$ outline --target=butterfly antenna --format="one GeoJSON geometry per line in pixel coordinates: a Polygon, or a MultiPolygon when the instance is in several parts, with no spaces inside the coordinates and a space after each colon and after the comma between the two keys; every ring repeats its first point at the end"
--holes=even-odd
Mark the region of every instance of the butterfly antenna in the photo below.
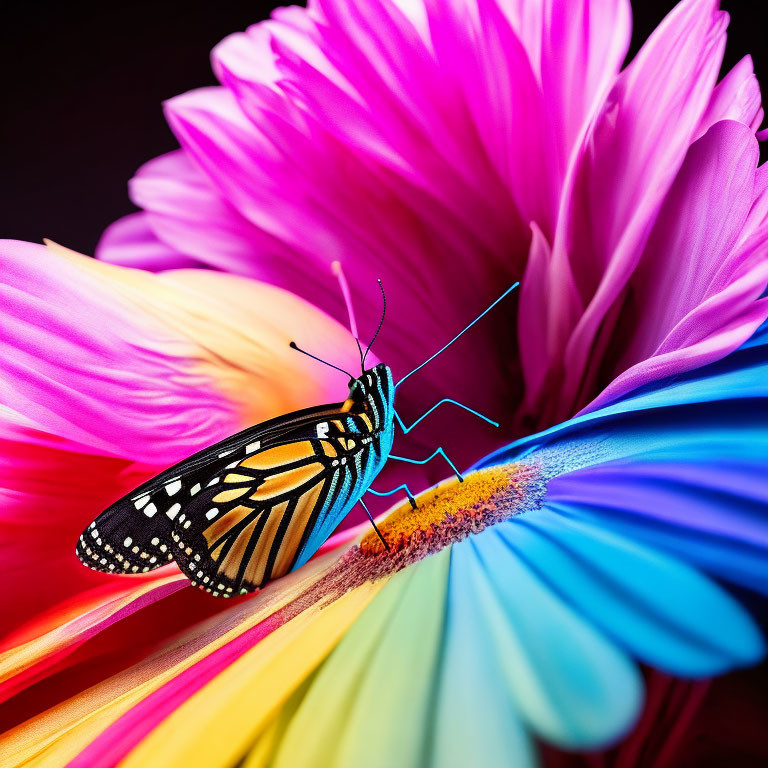
{"type": "Polygon", "coordinates": [[[394,385],[396,390],[404,381],[437,357],[456,341],[510,293],[519,286],[519,282],[515,282],[479,315],[452,339],[439,350],[407,374],[394,385]]]}
{"type": "Polygon", "coordinates": [[[386,310],[386,297],[381,279],[377,279],[378,284],[382,295],[383,305],[382,314],[376,331],[366,349],[362,359],[362,365],[364,371],[365,360],[382,327],[385,318],[386,310]]]}
{"type": "Polygon", "coordinates": [[[361,362],[361,371],[364,371],[364,358],[363,353],[359,339],[359,335],[353,307],[352,303],[351,294],[341,263],[337,260],[331,263],[331,268],[339,283],[348,314],[350,330],[356,342],[361,362]]]}
{"type": "Polygon", "coordinates": [[[318,357],[298,347],[294,341],[291,341],[289,345],[291,348],[323,364],[346,374],[352,381],[356,378],[349,373],[349,372],[318,357]]]}

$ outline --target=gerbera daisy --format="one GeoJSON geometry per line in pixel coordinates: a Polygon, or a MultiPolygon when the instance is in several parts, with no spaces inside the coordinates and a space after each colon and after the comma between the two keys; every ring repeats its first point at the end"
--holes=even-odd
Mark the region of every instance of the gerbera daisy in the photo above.
{"type": "Polygon", "coordinates": [[[629,35],[629,4],[616,0],[497,4],[496,0],[323,2],[275,11],[272,19],[220,43],[212,59],[222,86],[179,96],[166,109],[182,149],[146,164],[130,185],[142,210],[107,230],[94,261],[54,246],[3,244],[2,431],[6,504],[1,516],[7,632],[0,661],[5,719],[18,725],[0,741],[8,765],[335,765],[529,765],[538,761],[534,737],[565,748],[601,748],[626,735],[642,712],[643,681],[636,662],[682,677],[707,677],[761,659],[765,641],[731,585],[754,594],[768,591],[765,458],[768,442],[768,317],[765,186],[755,134],[763,116],[749,59],[718,81],[727,19],[714,2],[681,2],[623,70],[629,35]],[[476,462],[462,484],[446,481],[379,521],[389,552],[366,527],[341,531],[305,566],[233,605],[197,592],[172,565],[137,577],[110,576],[84,570],[73,554],[78,534],[107,504],[174,461],[247,425],[304,406],[337,400],[344,379],[289,349],[290,340],[350,368],[357,353],[329,264],[343,262],[366,330],[375,328],[374,278],[387,284],[391,319],[375,351],[402,377],[518,277],[521,296],[404,386],[399,408],[414,418],[444,396],[459,399],[499,420],[496,431],[447,406],[423,424],[399,452],[419,457],[443,442],[461,467],[476,462]]]}

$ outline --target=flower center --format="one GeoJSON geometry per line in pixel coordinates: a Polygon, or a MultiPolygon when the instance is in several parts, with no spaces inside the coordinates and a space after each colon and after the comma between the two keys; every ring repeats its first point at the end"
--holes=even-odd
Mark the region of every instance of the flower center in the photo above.
{"type": "MultiPolygon", "coordinates": [[[[521,494],[527,472],[521,472],[521,465],[503,465],[469,474],[462,483],[455,477],[444,481],[416,496],[418,508],[414,510],[407,501],[396,507],[378,527],[389,547],[390,554],[422,544],[435,544],[440,548],[520,511],[521,494]]],[[[378,555],[386,552],[383,543],[373,530],[361,540],[360,549],[364,555],[378,555]]]]}

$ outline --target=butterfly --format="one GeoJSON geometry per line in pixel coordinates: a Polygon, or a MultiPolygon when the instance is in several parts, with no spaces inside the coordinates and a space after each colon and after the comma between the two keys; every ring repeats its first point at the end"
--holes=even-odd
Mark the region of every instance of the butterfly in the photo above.
{"type": "Polygon", "coordinates": [[[384,546],[388,547],[362,498],[366,492],[385,497],[402,489],[415,509],[415,498],[405,483],[389,491],[374,491],[370,486],[389,459],[423,465],[440,454],[460,479],[464,479],[441,447],[424,461],[391,455],[396,422],[405,434],[441,404],[452,403],[498,427],[497,423],[455,400],[444,398],[407,428],[395,409],[395,391],[400,384],[450,346],[519,284],[515,283],[454,338],[395,385],[390,367],[382,363],[365,369],[365,359],[382,326],[386,310],[386,297],[379,281],[384,307],[379,325],[364,354],[360,346],[348,286],[338,263],[334,263],[350,317],[350,328],[360,351],[361,375],[356,377],[290,343],[295,350],[349,375],[348,394],[344,401],[293,412],[248,428],[185,459],[156,476],[112,504],[89,525],[78,540],[76,551],[81,562],[92,569],[115,574],[143,574],[173,560],[193,584],[219,598],[248,593],[306,563],[357,503],[361,503],[384,546]]]}

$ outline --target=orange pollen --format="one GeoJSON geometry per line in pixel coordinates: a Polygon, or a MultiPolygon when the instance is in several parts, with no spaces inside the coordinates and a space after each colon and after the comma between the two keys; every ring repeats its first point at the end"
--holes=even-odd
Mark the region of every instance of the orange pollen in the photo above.
{"type": "MultiPolygon", "coordinates": [[[[379,530],[389,545],[390,554],[411,545],[415,537],[428,540],[434,537],[452,539],[451,532],[462,538],[468,533],[477,532],[492,523],[520,512],[524,488],[531,481],[531,466],[508,464],[471,473],[462,482],[453,477],[416,496],[418,508],[414,510],[408,501],[395,508],[384,521],[378,523],[379,530]]],[[[386,551],[375,531],[369,531],[358,546],[365,555],[378,555],[386,551]]]]}

